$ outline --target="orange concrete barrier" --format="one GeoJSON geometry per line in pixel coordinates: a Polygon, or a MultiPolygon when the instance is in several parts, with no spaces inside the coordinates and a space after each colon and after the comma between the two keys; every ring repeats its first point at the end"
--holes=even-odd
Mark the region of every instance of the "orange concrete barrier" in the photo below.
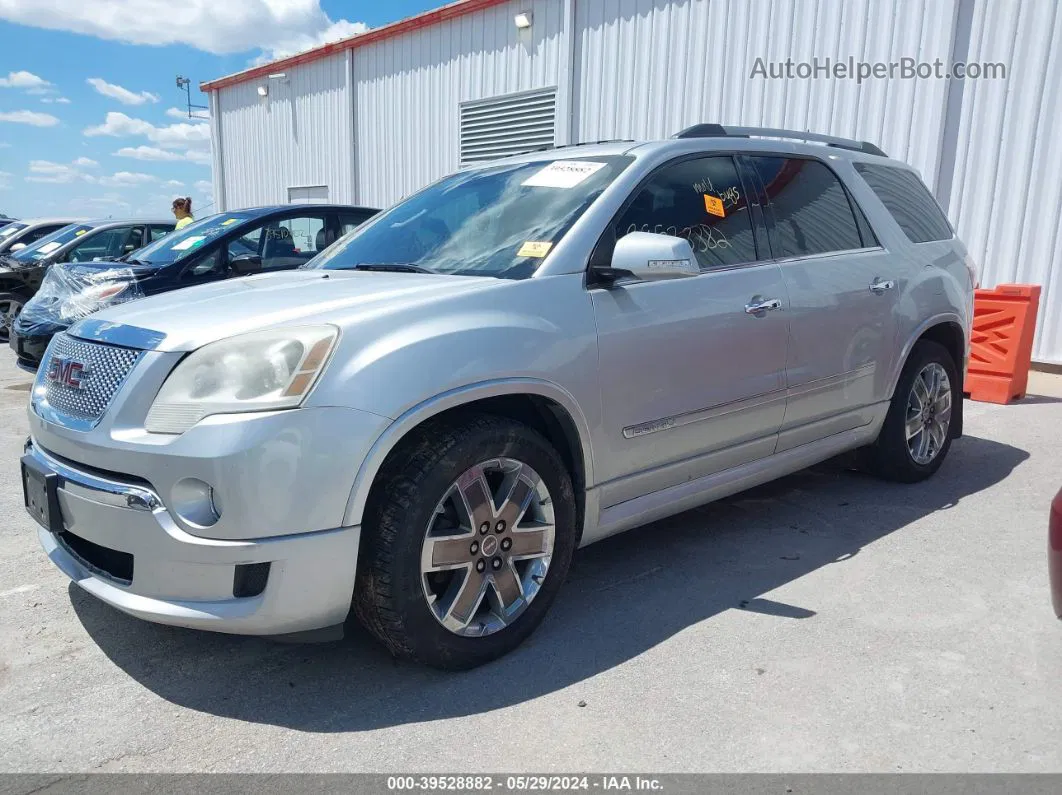
{"type": "Polygon", "coordinates": [[[970,354],[964,391],[974,400],[1002,404],[1025,397],[1038,307],[1041,289],[1039,285],[1003,284],[992,290],[976,289],[970,354]]]}

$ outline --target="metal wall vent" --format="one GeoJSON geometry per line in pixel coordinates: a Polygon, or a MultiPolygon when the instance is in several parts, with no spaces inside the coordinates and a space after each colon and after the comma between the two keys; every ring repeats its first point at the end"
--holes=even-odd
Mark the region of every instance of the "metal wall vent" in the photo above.
{"type": "Polygon", "coordinates": [[[460,104],[460,162],[462,166],[555,146],[556,87],[531,91],[494,97],[487,99],[466,102],[460,104]]]}

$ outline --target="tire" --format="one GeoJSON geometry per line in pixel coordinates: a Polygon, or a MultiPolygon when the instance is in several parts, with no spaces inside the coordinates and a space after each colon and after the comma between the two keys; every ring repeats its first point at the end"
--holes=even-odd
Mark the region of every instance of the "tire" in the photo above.
{"type": "MultiPolygon", "coordinates": [[[[946,348],[934,341],[922,340],[914,346],[902,371],[885,420],[876,442],[866,450],[869,469],[883,479],[906,483],[919,482],[933,475],[940,467],[947,455],[954,435],[955,424],[951,422],[955,402],[963,398],[958,389],[960,382],[956,365],[946,348]],[[922,435],[907,439],[912,426],[917,426],[917,405],[922,399],[911,397],[917,381],[923,373],[939,372],[938,368],[942,369],[948,380],[947,389],[941,388],[940,394],[948,393],[947,428],[943,433],[929,434],[927,447],[922,456],[918,445],[927,439],[922,435]]],[[[936,409],[921,433],[930,433],[925,429],[943,414],[939,398],[932,402],[936,409]]]]}
{"type": "Polygon", "coordinates": [[[352,612],[393,654],[442,669],[459,670],[471,668],[501,657],[521,644],[542,620],[567,575],[576,544],[576,509],[571,479],[560,456],[540,434],[520,423],[494,416],[470,413],[446,420],[428,422],[392,454],[381,472],[366,507],[352,612]],[[480,481],[496,496],[523,477],[522,498],[502,505],[526,505],[526,513],[503,532],[482,533],[485,523],[472,517],[494,509],[495,520],[507,514],[480,501],[477,509],[468,495],[480,481]],[[461,610],[446,611],[447,604],[457,605],[462,582],[470,582],[481,559],[487,568],[479,580],[489,580],[476,618],[460,628],[461,610]],[[439,539],[453,543],[451,555],[464,555],[463,549],[479,551],[460,567],[426,574],[436,560],[427,544],[439,539]],[[503,618],[507,608],[491,569],[507,554],[497,576],[510,584],[525,578],[518,592],[525,602],[503,618]],[[529,560],[516,560],[518,545],[526,544],[532,536],[552,553],[529,560]],[[552,516],[537,523],[527,517],[552,508],[552,516]],[[546,543],[550,517],[554,526],[552,544],[546,543]],[[485,472],[482,482],[469,472],[485,472]],[[520,537],[525,524],[532,532],[520,537]],[[445,535],[435,535],[442,524],[445,535]],[[499,550],[508,542],[508,554],[499,550]],[[540,498],[544,487],[549,499],[540,498]]]}
{"type": "Polygon", "coordinates": [[[22,294],[15,292],[0,292],[0,344],[6,344],[10,339],[10,332],[16,318],[28,299],[22,294]]]}

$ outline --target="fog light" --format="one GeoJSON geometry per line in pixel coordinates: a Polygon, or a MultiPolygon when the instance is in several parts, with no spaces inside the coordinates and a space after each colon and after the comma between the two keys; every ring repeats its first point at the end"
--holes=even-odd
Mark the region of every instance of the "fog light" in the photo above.
{"type": "Polygon", "coordinates": [[[189,524],[199,527],[209,527],[215,524],[221,516],[221,507],[212,487],[208,484],[195,478],[186,478],[179,481],[173,488],[169,507],[180,518],[189,524]]]}

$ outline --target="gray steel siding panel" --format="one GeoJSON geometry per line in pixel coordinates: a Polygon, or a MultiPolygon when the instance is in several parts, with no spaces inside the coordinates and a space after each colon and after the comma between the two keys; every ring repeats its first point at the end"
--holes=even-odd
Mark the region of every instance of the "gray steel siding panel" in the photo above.
{"type": "Polygon", "coordinates": [[[1033,356],[1038,361],[1062,363],[1062,182],[1057,178],[1062,157],[1062,12],[1053,0],[1019,0],[1010,4],[977,1],[973,13],[969,60],[1006,63],[1007,80],[966,80],[957,146],[955,172],[949,214],[974,259],[983,266],[982,285],[988,287],[1011,282],[1041,284],[1042,291],[1033,356]]]}
{"type": "Polygon", "coordinates": [[[355,114],[360,201],[380,206],[387,206],[459,167],[459,107],[462,102],[557,85],[567,56],[562,33],[564,0],[517,0],[354,50],[357,102],[355,114]],[[512,19],[520,11],[532,11],[534,23],[530,31],[518,31],[512,19]]]}
{"type": "Polygon", "coordinates": [[[576,140],[661,138],[697,122],[804,129],[876,142],[891,155],[913,164],[933,182],[946,88],[944,80],[871,80],[858,84],[855,80],[813,79],[776,80],[749,77],[758,56],[769,61],[824,59],[893,60],[900,54],[915,54],[920,60],[949,59],[953,1],[909,0],[780,0],[754,4],[743,0],[621,0],[617,3],[576,2],[576,140]]]}
{"type": "Polygon", "coordinates": [[[353,186],[351,180],[352,155],[351,124],[347,116],[351,107],[345,55],[340,54],[286,69],[287,81],[261,79],[226,87],[218,92],[221,110],[219,122],[224,151],[222,164],[227,208],[286,202],[288,186],[328,185],[331,201],[353,201],[353,186]],[[268,85],[269,95],[261,98],[257,92],[259,85],[268,85]]]}

